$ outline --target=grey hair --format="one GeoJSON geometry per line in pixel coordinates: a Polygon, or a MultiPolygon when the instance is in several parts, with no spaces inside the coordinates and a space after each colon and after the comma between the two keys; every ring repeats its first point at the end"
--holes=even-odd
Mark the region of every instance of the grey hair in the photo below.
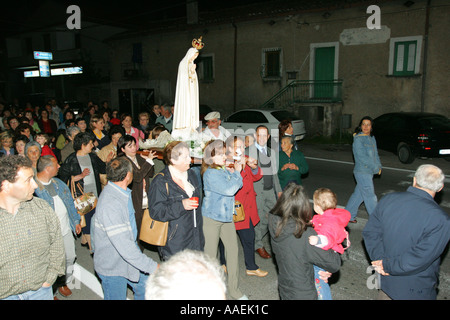
{"type": "Polygon", "coordinates": [[[49,167],[49,166],[53,165],[52,159],[55,159],[54,156],[50,155],[46,155],[42,156],[38,159],[37,166],[36,165],[37,172],[41,172],[45,170],[45,168],[49,167]]]}
{"type": "Polygon", "coordinates": [[[39,148],[39,152],[41,153],[42,151],[41,147],[39,143],[35,141],[31,141],[26,144],[24,152],[25,154],[26,155],[29,148],[33,146],[35,146],[39,148]]]}
{"type": "Polygon", "coordinates": [[[168,260],[162,263],[156,271],[149,276],[146,286],[146,300],[183,300],[187,299],[191,300],[226,299],[226,288],[224,271],[217,260],[212,258],[204,252],[186,249],[174,255],[168,260]]]}
{"type": "Polygon", "coordinates": [[[160,107],[164,109],[167,111],[171,111],[171,105],[167,103],[164,104],[160,107]]]}
{"type": "Polygon", "coordinates": [[[81,132],[81,129],[77,126],[72,126],[67,128],[66,127],[66,132],[68,137],[72,137],[72,136],[76,131],[77,133],[81,132]]]}
{"type": "Polygon", "coordinates": [[[429,164],[426,164],[419,166],[415,173],[414,177],[416,178],[416,185],[421,188],[436,192],[440,191],[444,185],[445,176],[441,169],[433,165],[429,164]]]}

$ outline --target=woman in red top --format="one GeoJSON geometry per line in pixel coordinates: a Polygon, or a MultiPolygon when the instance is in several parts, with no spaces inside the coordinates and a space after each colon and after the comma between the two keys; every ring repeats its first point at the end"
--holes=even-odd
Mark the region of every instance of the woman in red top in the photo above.
{"type": "MultiPolygon", "coordinates": [[[[256,160],[252,158],[244,156],[245,144],[242,138],[235,136],[231,136],[226,140],[227,152],[227,164],[231,164],[237,161],[246,161],[246,164],[241,173],[243,180],[243,187],[235,194],[235,200],[240,201],[244,209],[245,215],[245,219],[234,224],[243,247],[246,269],[246,274],[250,276],[254,276],[263,277],[269,273],[260,269],[255,261],[255,252],[254,248],[255,242],[255,238],[254,227],[260,220],[258,213],[256,199],[256,194],[254,190],[253,183],[262,178],[262,170],[258,165],[256,160]]],[[[224,261],[222,253],[220,259],[224,261]]]]}

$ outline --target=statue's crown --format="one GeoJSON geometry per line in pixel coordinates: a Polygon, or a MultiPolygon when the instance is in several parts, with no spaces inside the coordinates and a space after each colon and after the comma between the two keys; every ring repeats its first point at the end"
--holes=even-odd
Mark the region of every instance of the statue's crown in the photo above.
{"type": "Polygon", "coordinates": [[[202,41],[202,36],[201,36],[197,39],[193,39],[192,42],[192,46],[198,50],[200,50],[204,47],[204,43],[202,41]]]}

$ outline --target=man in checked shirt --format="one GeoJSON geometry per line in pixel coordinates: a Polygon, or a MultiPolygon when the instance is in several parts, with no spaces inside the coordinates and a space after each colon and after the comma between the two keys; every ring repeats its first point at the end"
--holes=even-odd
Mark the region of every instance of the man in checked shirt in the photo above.
{"type": "Polygon", "coordinates": [[[62,237],[58,218],[54,211],[46,201],[32,196],[37,185],[33,178],[34,174],[30,159],[16,155],[0,157],[0,234],[2,239],[0,243],[0,299],[11,300],[53,300],[52,285],[57,277],[65,273],[65,255],[62,237]]]}

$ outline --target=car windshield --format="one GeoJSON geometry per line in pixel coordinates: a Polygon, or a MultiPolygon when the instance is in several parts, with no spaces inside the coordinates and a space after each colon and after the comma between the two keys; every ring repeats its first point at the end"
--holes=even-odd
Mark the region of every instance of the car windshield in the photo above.
{"type": "Polygon", "coordinates": [[[292,113],[288,111],[282,110],[278,111],[272,111],[271,113],[278,121],[287,120],[299,120],[299,118],[292,113]]]}
{"type": "Polygon", "coordinates": [[[421,126],[429,128],[434,128],[449,127],[450,125],[450,120],[447,118],[443,116],[442,117],[438,116],[434,116],[436,117],[430,117],[420,118],[419,120],[419,124],[420,122],[421,126]]]}
{"type": "Polygon", "coordinates": [[[259,111],[252,111],[248,110],[250,111],[241,111],[237,112],[226,119],[226,122],[247,123],[267,123],[268,121],[266,117],[259,111]]]}

